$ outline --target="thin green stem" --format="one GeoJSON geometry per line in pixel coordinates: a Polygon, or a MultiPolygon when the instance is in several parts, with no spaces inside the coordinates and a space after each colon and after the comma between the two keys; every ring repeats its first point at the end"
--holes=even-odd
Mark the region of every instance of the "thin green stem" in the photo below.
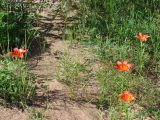
{"type": "Polygon", "coordinates": [[[8,28],[9,23],[8,22],[9,9],[9,5],[7,3],[7,41],[8,39],[7,43],[8,41],[7,46],[7,51],[9,51],[10,44],[10,40],[8,28]]]}
{"type": "Polygon", "coordinates": [[[140,46],[141,48],[139,49],[141,49],[139,58],[140,60],[139,59],[140,65],[140,72],[142,72],[144,64],[144,54],[145,48],[143,42],[141,42],[140,46]]]}

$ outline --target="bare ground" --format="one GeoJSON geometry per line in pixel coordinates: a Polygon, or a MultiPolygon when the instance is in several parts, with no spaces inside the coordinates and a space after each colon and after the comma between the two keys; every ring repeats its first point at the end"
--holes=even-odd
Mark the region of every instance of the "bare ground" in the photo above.
{"type": "MultiPolygon", "coordinates": [[[[76,58],[76,56],[81,56],[79,57],[83,63],[85,56],[87,53],[85,49],[79,48],[74,49],[69,47],[69,45],[66,41],[62,41],[63,27],[63,20],[58,12],[59,2],[59,1],[54,0],[56,1],[50,2],[50,7],[45,8],[39,13],[40,17],[39,25],[36,29],[40,31],[45,41],[44,51],[39,53],[39,50],[37,46],[32,46],[32,48],[35,48],[29,53],[34,57],[28,62],[32,63],[33,68],[32,66],[31,73],[33,73],[36,77],[37,84],[38,88],[37,91],[37,95],[35,99],[35,103],[32,104],[34,105],[28,108],[30,109],[23,112],[22,112],[16,109],[12,109],[1,107],[0,108],[0,120],[28,120],[29,116],[34,120],[38,119],[39,117],[45,120],[45,119],[50,120],[97,120],[102,119],[103,113],[95,107],[97,106],[88,102],[84,102],[79,100],[71,100],[68,86],[67,86],[56,80],[55,75],[55,69],[57,62],[57,53],[63,53],[67,51],[70,55],[76,58]],[[33,113],[32,109],[35,109],[36,113],[40,112],[41,116],[37,116],[33,113]]],[[[103,118],[103,120],[106,120],[106,118],[103,118]]]]}

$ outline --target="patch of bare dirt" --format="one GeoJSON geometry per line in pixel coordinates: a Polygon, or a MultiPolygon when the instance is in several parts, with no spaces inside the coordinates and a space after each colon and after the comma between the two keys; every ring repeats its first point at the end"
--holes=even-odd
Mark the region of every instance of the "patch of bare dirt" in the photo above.
{"type": "Polygon", "coordinates": [[[13,109],[5,108],[1,106],[0,107],[0,120],[26,120],[27,118],[27,113],[20,111],[17,109],[13,109]]]}

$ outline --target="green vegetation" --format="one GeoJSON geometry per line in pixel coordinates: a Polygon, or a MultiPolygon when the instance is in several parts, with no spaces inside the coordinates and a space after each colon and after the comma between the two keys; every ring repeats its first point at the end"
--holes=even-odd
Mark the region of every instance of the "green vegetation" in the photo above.
{"type": "MultiPolygon", "coordinates": [[[[160,61],[159,63],[160,57],[160,30],[159,25],[160,18],[159,14],[160,2],[159,0],[102,0],[104,1],[96,0],[81,0],[77,1],[71,0],[63,1],[64,14],[66,15],[65,21],[66,21],[64,38],[71,41],[72,44],[80,45],[82,46],[91,48],[91,49],[101,65],[95,74],[95,78],[99,84],[99,89],[98,106],[103,106],[103,109],[111,110],[110,119],[125,119],[123,120],[134,119],[130,116],[114,116],[118,115],[117,110],[123,113],[122,106],[119,101],[117,101],[119,93],[120,95],[124,91],[129,91],[136,96],[135,104],[143,107],[145,112],[154,119],[159,119],[159,93],[160,93],[159,89],[160,61]],[[116,63],[116,61],[124,61],[127,60],[134,65],[129,72],[119,72],[113,67],[116,63]],[[142,33],[151,36],[144,41],[136,37],[140,33],[142,33]],[[76,10],[76,15],[68,18],[68,13],[73,9],[76,10]],[[75,24],[67,24],[71,22],[75,24]]],[[[134,105],[124,107],[126,111],[132,110],[134,105]]],[[[136,117],[136,113],[132,116],[139,118],[143,116],[140,112],[136,117]]],[[[125,111],[126,115],[129,113],[125,111]]]]}
{"type": "Polygon", "coordinates": [[[85,93],[85,89],[88,82],[87,79],[87,75],[86,77],[87,71],[85,65],[82,64],[78,61],[74,61],[70,58],[68,54],[66,53],[65,55],[61,56],[62,58],[62,60],[58,63],[56,73],[57,71],[57,79],[60,80],[69,86],[71,94],[71,95],[74,99],[78,94],[80,90],[82,95],[83,94],[85,93]]]}
{"type": "MultiPolygon", "coordinates": [[[[57,75],[57,79],[66,84],[69,88],[72,100],[75,98],[83,100],[97,105],[97,108],[106,113],[110,120],[122,120],[145,119],[148,117],[157,120],[160,118],[160,81],[159,83],[160,77],[160,0],[61,0],[61,11],[64,17],[64,30],[63,39],[70,41],[71,47],[76,48],[88,48],[83,51],[91,53],[87,56],[78,56],[85,60],[81,60],[77,61],[74,59],[75,55],[70,56],[69,53],[58,56],[59,59],[56,71],[57,75]],[[93,95],[88,95],[93,92],[89,88],[94,84],[97,93],[93,95]]],[[[0,3],[0,80],[0,98],[3,105],[13,105],[17,107],[25,108],[35,96],[36,86],[29,74],[29,70],[27,66],[27,55],[23,55],[30,49],[31,41],[36,39],[37,35],[37,31],[33,29],[34,24],[36,24],[37,17],[36,12],[37,6],[31,2],[33,0],[27,0],[27,2],[16,2],[13,0],[1,0],[0,3]]],[[[40,120],[45,119],[45,116],[41,113],[33,109],[33,114],[28,118],[40,120]]],[[[47,96],[46,102],[48,102],[49,96],[47,96]]],[[[50,26],[48,23],[45,27],[50,26]]]]}
{"type": "Polygon", "coordinates": [[[26,52],[20,51],[13,51],[13,48],[17,48],[21,47],[24,48],[28,48],[29,43],[32,37],[32,40],[36,38],[36,32],[33,28],[33,24],[36,19],[35,10],[35,6],[28,1],[28,3],[22,2],[18,2],[10,0],[1,0],[0,3],[0,55],[0,98],[2,99],[1,104],[8,106],[9,105],[15,106],[23,109],[27,106],[25,105],[31,104],[31,101],[35,94],[35,86],[33,82],[32,78],[28,78],[29,74],[26,61],[26,57],[25,55],[25,60],[23,54],[26,52]],[[12,51],[14,52],[9,52],[12,51]],[[11,57],[12,54],[12,59],[11,57]]]}
{"type": "Polygon", "coordinates": [[[0,5],[0,52],[2,52],[6,50],[7,47],[8,49],[8,50],[14,47],[18,47],[24,46],[25,48],[28,43],[29,45],[29,41],[33,35],[36,35],[36,31],[34,30],[32,30],[34,21],[36,20],[35,13],[35,6],[30,2],[27,3],[23,2],[17,2],[10,0],[1,0],[0,5]]]}
{"type": "Polygon", "coordinates": [[[26,63],[25,62],[20,60],[15,60],[7,59],[3,61],[0,61],[0,97],[4,99],[3,103],[4,105],[8,103],[15,105],[21,108],[25,108],[27,104],[32,104],[28,102],[31,100],[35,93],[35,87],[32,83],[30,78],[26,75],[28,75],[28,71],[26,67],[26,63]]]}

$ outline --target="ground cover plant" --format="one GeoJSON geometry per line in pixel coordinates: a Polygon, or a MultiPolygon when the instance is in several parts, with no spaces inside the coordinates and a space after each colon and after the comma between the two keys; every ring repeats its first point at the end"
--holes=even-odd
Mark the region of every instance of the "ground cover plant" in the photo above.
{"type": "Polygon", "coordinates": [[[31,82],[31,78],[28,77],[28,71],[27,69],[25,60],[23,60],[24,56],[24,52],[25,54],[27,51],[27,50],[23,48],[19,49],[15,47],[13,52],[9,52],[2,60],[0,60],[0,97],[3,98],[2,102],[3,104],[8,106],[8,103],[12,104],[11,105],[19,107],[23,109],[25,108],[27,104],[31,104],[30,101],[34,95],[35,93],[35,87],[33,83],[31,82]]]}
{"type": "Polygon", "coordinates": [[[95,74],[95,78],[99,84],[99,93],[98,104],[103,107],[103,104],[107,104],[109,106],[107,108],[112,110],[107,114],[111,114],[110,119],[125,119],[125,120],[137,118],[142,117],[141,119],[145,119],[145,114],[147,114],[154,119],[158,119],[159,117],[159,88],[160,67],[159,57],[160,53],[159,24],[160,17],[159,16],[159,7],[160,2],[157,0],[146,0],[148,1],[140,0],[142,1],[136,0],[132,1],[128,0],[123,1],[111,0],[106,0],[102,1],[96,0],[82,0],[78,1],[64,1],[63,7],[65,8],[64,12],[66,16],[66,20],[65,39],[70,40],[72,44],[90,47],[100,63],[100,68],[95,74]],[[142,113],[138,113],[140,116],[134,115],[131,116],[134,104],[138,104],[140,106],[144,108],[142,113]],[[71,10],[76,10],[76,15],[73,17],[68,17],[67,14],[71,10]],[[72,20],[75,23],[71,25],[67,23],[72,20]],[[120,104],[122,103],[119,101],[125,101],[123,102],[128,104],[120,104]],[[120,110],[122,114],[117,114],[120,110]],[[118,95],[120,100],[118,101],[118,95]],[[128,105],[129,102],[132,103],[128,105]],[[117,71],[114,69],[118,69],[117,71]]]}

